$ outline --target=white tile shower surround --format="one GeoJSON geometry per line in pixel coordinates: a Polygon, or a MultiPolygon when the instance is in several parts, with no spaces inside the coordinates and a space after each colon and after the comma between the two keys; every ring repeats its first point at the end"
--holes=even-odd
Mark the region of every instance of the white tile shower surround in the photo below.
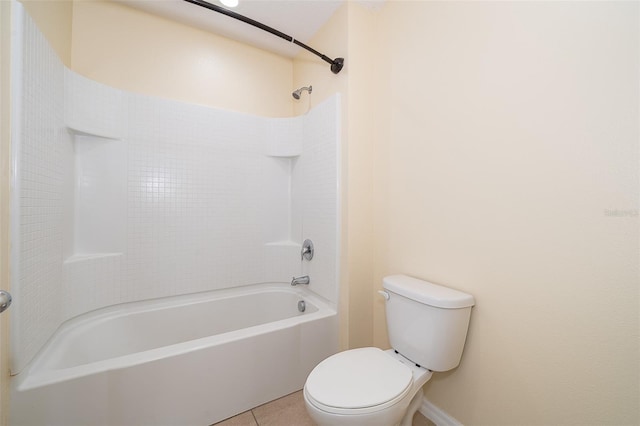
{"type": "Polygon", "coordinates": [[[27,14],[23,14],[23,44],[22,81],[14,90],[22,91],[16,195],[20,222],[12,224],[19,235],[19,246],[14,260],[20,269],[13,287],[17,293],[12,336],[13,372],[20,371],[63,321],[82,313],[113,304],[271,281],[289,281],[292,275],[311,274],[313,291],[336,303],[337,299],[338,97],[333,97],[303,117],[270,119],[129,93],[104,86],[65,69],[27,14]],[[303,265],[298,257],[302,239],[313,238],[317,251],[313,262],[303,265]]]}
{"type": "Polygon", "coordinates": [[[20,97],[23,108],[21,116],[12,116],[12,131],[20,133],[17,189],[19,193],[19,203],[13,203],[12,209],[19,208],[20,220],[19,227],[13,226],[14,244],[11,250],[19,250],[19,262],[12,262],[20,281],[19,285],[12,285],[15,303],[12,319],[13,334],[21,336],[20,343],[14,346],[15,356],[29,358],[35,353],[63,319],[61,286],[63,279],[62,248],[66,194],[65,188],[66,180],[65,170],[69,167],[70,151],[70,139],[64,125],[64,111],[60,102],[64,97],[64,69],[40,32],[30,22],[24,22],[21,40],[13,39],[24,43],[21,72],[13,74],[22,79],[22,84],[12,87],[12,98],[20,97]]]}

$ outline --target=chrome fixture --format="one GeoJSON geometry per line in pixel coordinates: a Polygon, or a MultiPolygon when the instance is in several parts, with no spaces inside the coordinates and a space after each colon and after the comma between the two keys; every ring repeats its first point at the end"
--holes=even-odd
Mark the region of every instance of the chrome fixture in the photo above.
{"type": "Polygon", "coordinates": [[[308,285],[310,282],[310,278],[307,274],[306,276],[297,277],[293,277],[291,283],[292,286],[300,285],[301,284],[308,285]]]}
{"type": "Polygon", "coordinates": [[[298,303],[298,308],[299,312],[305,312],[306,308],[306,304],[304,300],[300,300],[298,303]]]}
{"type": "Polygon", "coordinates": [[[301,96],[302,91],[307,91],[310,95],[312,92],[312,87],[311,85],[307,87],[303,87],[294,91],[292,94],[293,98],[297,100],[299,100],[301,96]]]}
{"type": "Polygon", "coordinates": [[[387,291],[383,290],[379,290],[378,292],[385,300],[386,301],[390,300],[390,295],[387,291]]]}
{"type": "Polygon", "coordinates": [[[8,309],[12,302],[12,298],[11,294],[6,291],[2,290],[0,290],[0,313],[4,312],[7,308],[8,309]]]}
{"type": "Polygon", "coordinates": [[[309,261],[313,258],[314,254],[314,247],[313,242],[309,239],[305,239],[301,250],[301,260],[305,259],[309,261]]]}

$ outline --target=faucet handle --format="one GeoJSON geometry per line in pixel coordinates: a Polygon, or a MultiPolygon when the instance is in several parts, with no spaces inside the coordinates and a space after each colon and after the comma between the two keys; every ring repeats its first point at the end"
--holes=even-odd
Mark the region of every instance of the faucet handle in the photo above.
{"type": "Polygon", "coordinates": [[[302,246],[301,253],[301,260],[305,259],[310,261],[313,258],[314,254],[314,247],[313,242],[309,239],[305,239],[302,246]]]}

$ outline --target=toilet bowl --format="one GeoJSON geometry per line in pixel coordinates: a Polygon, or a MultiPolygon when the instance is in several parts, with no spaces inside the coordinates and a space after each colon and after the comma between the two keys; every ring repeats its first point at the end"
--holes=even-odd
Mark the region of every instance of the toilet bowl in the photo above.
{"type": "Polygon", "coordinates": [[[316,366],[307,378],[303,391],[306,408],[312,419],[320,426],[367,426],[371,425],[388,426],[410,426],[414,415],[422,403],[423,395],[422,387],[431,377],[434,371],[448,371],[459,365],[467,333],[471,308],[476,303],[472,295],[403,275],[384,277],[382,293],[386,301],[386,315],[389,338],[392,349],[384,351],[373,347],[348,350],[329,357],[316,366]]]}
{"type": "Polygon", "coordinates": [[[411,425],[411,421],[422,401],[422,386],[431,378],[432,372],[416,365],[392,349],[385,351],[371,347],[351,350],[339,353],[328,358],[319,364],[309,376],[305,384],[303,392],[308,413],[318,425],[344,425],[348,426],[377,425],[383,426],[398,425],[411,425]]]}

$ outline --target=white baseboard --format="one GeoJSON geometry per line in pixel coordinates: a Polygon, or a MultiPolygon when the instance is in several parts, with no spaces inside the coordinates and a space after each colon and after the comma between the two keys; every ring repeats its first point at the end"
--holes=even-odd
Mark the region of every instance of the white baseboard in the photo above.
{"type": "Polygon", "coordinates": [[[441,409],[425,398],[423,398],[423,402],[418,411],[431,421],[437,426],[464,426],[460,422],[441,409]]]}

